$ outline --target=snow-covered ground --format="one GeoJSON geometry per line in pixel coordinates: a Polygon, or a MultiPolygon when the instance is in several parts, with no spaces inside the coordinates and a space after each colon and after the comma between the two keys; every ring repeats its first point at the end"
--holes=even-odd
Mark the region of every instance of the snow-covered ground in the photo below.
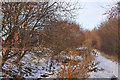
{"type": "MultiPolygon", "coordinates": [[[[108,78],[117,77],[118,79],[118,65],[120,65],[116,62],[108,59],[101,55],[100,52],[99,53],[96,49],[95,51],[97,56],[95,58],[94,62],[98,62],[100,63],[96,65],[99,69],[101,68],[104,70],[95,72],[89,72],[89,76],[90,74],[89,78],[108,78]]],[[[37,66],[37,73],[36,71],[36,70],[34,71],[33,69],[33,72],[36,72],[36,73],[31,74],[34,76],[32,76],[28,75],[28,77],[26,76],[23,77],[28,78],[43,78],[40,76],[44,75],[47,75],[46,79],[47,78],[56,78],[57,74],[56,76],[57,70],[59,67],[57,64],[54,64],[51,69],[51,71],[49,71],[50,60],[49,62],[48,59],[49,61],[48,57],[39,59],[37,58],[34,60],[30,61],[30,60],[32,57],[31,55],[31,58],[29,54],[26,54],[24,58],[26,59],[23,59],[27,61],[25,62],[31,63],[33,62],[34,64],[29,65],[33,67],[37,66]],[[38,63],[38,64],[35,64],[35,62],[38,63]],[[38,62],[39,60],[39,63],[38,62]]],[[[79,57],[79,59],[82,59],[81,56],[76,56],[76,61],[79,57]]],[[[72,57],[70,58],[74,57],[70,55],[68,56],[64,56],[64,57],[68,58],[72,57]]],[[[26,67],[30,64],[25,64],[24,67],[26,67]]],[[[54,63],[56,63],[55,61],[54,63]]]]}
{"type": "MultiPolygon", "coordinates": [[[[90,74],[90,78],[106,78],[117,77],[118,79],[118,68],[120,65],[120,64],[119,64],[116,62],[106,58],[100,54],[101,53],[97,51],[97,58],[96,56],[95,61],[98,61],[99,62],[98,66],[99,68],[103,68],[105,70],[101,71],[93,72],[88,73],[90,74]]],[[[120,78],[119,77],[119,79],[120,79],[120,78]]]]}
{"type": "MultiPolygon", "coordinates": [[[[95,66],[97,66],[100,70],[100,68],[105,69],[103,71],[91,72],[89,72],[90,77],[88,78],[110,78],[115,77],[113,78],[118,78],[118,65],[120,65],[116,62],[106,58],[100,54],[101,53],[96,50],[95,51],[97,56],[95,58],[94,62],[99,62],[99,64],[95,66]]],[[[39,78],[41,78],[40,74],[46,74],[50,76],[46,77],[47,78],[55,78],[56,76],[55,72],[53,75],[52,72],[46,71],[47,70],[42,70],[42,68],[40,65],[39,68],[41,71],[38,71],[38,73],[36,73],[34,77],[39,78]]],[[[49,63],[49,62],[47,63],[49,64],[45,65],[44,61],[46,60],[40,60],[40,62],[42,65],[43,66],[51,65],[49,63]]],[[[53,70],[57,70],[57,68],[60,67],[55,64],[54,65],[55,69],[53,70]]],[[[70,58],[71,57],[72,59],[72,57],[70,54],[69,56],[65,56],[63,57],[70,58]]],[[[78,58],[83,59],[79,56],[80,57],[77,56],[76,55],[76,60],[78,58]]]]}

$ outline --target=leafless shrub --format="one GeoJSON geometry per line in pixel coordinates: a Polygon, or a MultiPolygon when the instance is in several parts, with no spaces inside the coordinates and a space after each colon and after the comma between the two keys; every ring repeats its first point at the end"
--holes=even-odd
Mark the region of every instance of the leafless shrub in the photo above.
{"type": "MultiPolygon", "coordinates": [[[[92,72],[93,71],[92,68],[96,65],[93,65],[93,61],[95,56],[92,54],[91,55],[92,47],[89,46],[87,44],[86,47],[88,46],[88,48],[89,49],[86,49],[85,53],[81,54],[83,55],[79,55],[83,58],[81,59],[77,60],[79,61],[74,60],[77,58],[74,57],[68,61],[67,60],[67,64],[63,64],[60,68],[59,70],[58,68],[58,76],[56,77],[61,78],[80,78],[84,79],[89,77],[88,72],[92,72]]],[[[74,54],[78,55],[80,53],[76,53],[72,52],[75,53],[72,55],[76,55],[74,54]]]]}

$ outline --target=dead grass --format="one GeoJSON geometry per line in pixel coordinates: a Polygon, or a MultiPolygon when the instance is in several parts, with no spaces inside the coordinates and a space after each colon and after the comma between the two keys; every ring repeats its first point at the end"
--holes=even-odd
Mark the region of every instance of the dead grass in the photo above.
{"type": "Polygon", "coordinates": [[[104,55],[104,57],[113,61],[120,62],[120,59],[118,59],[118,56],[111,56],[106,54],[102,52],[100,52],[103,57],[104,55]]]}

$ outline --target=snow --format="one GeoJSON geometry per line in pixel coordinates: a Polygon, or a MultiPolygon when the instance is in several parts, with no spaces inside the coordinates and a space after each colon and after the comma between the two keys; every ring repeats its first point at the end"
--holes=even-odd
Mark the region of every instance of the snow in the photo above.
{"type": "Polygon", "coordinates": [[[81,47],[76,49],[80,50],[83,49],[89,49],[86,47],[81,47]]]}
{"type": "MultiPolygon", "coordinates": [[[[56,68],[55,69],[51,68],[52,71],[50,73],[48,66],[49,68],[50,62],[50,61],[49,57],[44,57],[39,59],[34,56],[36,59],[32,60],[32,62],[30,61],[32,54],[31,56],[28,54],[26,54],[23,59],[22,62],[25,63],[24,67],[30,66],[27,64],[30,63],[31,63],[32,68],[33,67],[37,66],[38,68],[39,69],[35,71],[37,71],[36,73],[32,73],[33,75],[34,76],[27,75],[29,76],[23,76],[26,78],[42,78],[41,75],[45,75],[45,74],[49,76],[47,77],[43,77],[46,78],[56,78],[57,70],[58,69],[63,66],[62,63],[59,63],[59,67],[56,62],[53,62],[57,64],[52,65],[56,68]],[[35,63],[38,63],[38,65],[35,65],[35,63]],[[25,62],[27,61],[28,63],[25,62]],[[42,68],[44,67],[45,69],[42,68]]],[[[89,72],[90,77],[88,78],[107,78],[118,77],[118,65],[120,65],[116,62],[106,58],[100,54],[101,53],[96,50],[93,50],[97,53],[97,57],[96,55],[94,62],[98,62],[100,63],[96,65],[99,69],[101,68],[105,69],[103,71],[91,72],[89,72]]],[[[82,57],[80,56],[74,55],[70,55],[71,54],[67,55],[63,55],[65,56],[61,55],[65,58],[73,59],[71,58],[75,57],[76,60],[81,59],[82,61],[82,57]]],[[[17,69],[14,67],[13,65],[14,69],[17,69]]]]}
{"type": "Polygon", "coordinates": [[[0,51],[0,56],[2,56],[2,51],[0,51]]]}
{"type": "Polygon", "coordinates": [[[90,78],[105,78],[118,77],[118,65],[120,65],[116,62],[106,58],[100,54],[101,53],[97,51],[97,58],[96,56],[95,61],[98,61],[99,62],[98,66],[99,68],[103,68],[104,70],[103,71],[91,72],[89,73],[90,75],[89,79],[90,78]]]}

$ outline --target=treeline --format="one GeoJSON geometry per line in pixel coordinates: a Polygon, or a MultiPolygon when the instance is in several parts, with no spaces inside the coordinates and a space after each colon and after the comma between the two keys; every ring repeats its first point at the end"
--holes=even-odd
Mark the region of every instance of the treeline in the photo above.
{"type": "Polygon", "coordinates": [[[58,53],[60,53],[62,51],[67,50],[67,51],[71,49],[74,49],[82,45],[82,44],[85,40],[85,36],[83,30],[79,27],[82,27],[73,22],[65,21],[61,21],[59,22],[55,25],[55,26],[51,28],[52,27],[45,28],[45,33],[47,36],[44,41],[45,41],[46,48],[47,47],[54,49],[58,53]]]}
{"type": "Polygon", "coordinates": [[[118,54],[118,51],[117,53],[118,49],[118,19],[117,18],[113,18],[111,19],[109,21],[109,19],[103,22],[99,25],[98,29],[96,28],[90,32],[89,30],[88,34],[90,35],[89,38],[91,39],[92,43],[93,46],[102,52],[103,52],[108,55],[111,56],[116,56],[117,58],[118,54]]]}

